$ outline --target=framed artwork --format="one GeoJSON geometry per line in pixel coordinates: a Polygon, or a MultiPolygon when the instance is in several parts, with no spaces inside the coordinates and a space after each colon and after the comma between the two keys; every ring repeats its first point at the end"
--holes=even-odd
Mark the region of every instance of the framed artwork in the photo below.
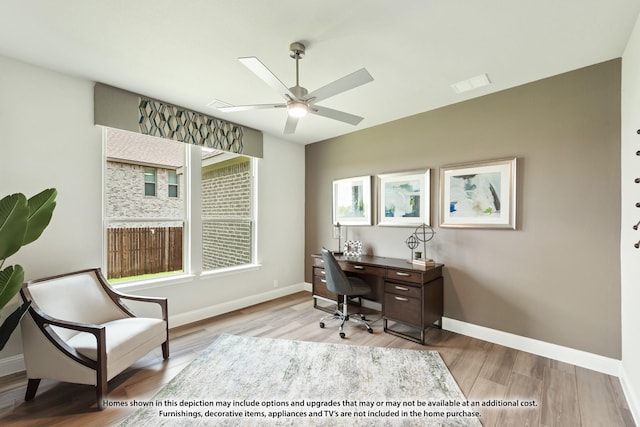
{"type": "Polygon", "coordinates": [[[371,206],[371,176],[362,176],[333,181],[333,224],[348,225],[372,225],[371,206]]]}
{"type": "Polygon", "coordinates": [[[430,225],[430,169],[425,170],[378,175],[378,226],[415,226],[425,224],[430,225]]]}
{"type": "Polygon", "coordinates": [[[516,158],[445,166],[440,169],[440,227],[477,228],[516,228],[516,158]]]}

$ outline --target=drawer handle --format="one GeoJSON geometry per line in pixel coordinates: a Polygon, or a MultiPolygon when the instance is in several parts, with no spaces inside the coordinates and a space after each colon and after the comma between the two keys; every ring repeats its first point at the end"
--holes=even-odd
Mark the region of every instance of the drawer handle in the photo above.
{"type": "Polygon", "coordinates": [[[321,282],[326,284],[326,282],[327,284],[326,279],[320,279],[321,282]]]}
{"type": "Polygon", "coordinates": [[[396,272],[396,275],[399,276],[410,276],[410,274],[408,273],[400,272],[396,272]]]}
{"type": "Polygon", "coordinates": [[[356,265],[354,265],[353,268],[356,269],[360,270],[364,270],[365,268],[364,266],[356,265]]]}
{"type": "Polygon", "coordinates": [[[398,287],[396,284],[395,289],[403,291],[409,291],[410,289],[405,287],[399,286],[398,287]]]}
{"type": "Polygon", "coordinates": [[[398,301],[408,302],[410,300],[407,298],[397,296],[393,297],[398,301]]]}
{"type": "Polygon", "coordinates": [[[324,275],[326,275],[326,271],[325,270],[321,270],[321,274],[324,275]]]}

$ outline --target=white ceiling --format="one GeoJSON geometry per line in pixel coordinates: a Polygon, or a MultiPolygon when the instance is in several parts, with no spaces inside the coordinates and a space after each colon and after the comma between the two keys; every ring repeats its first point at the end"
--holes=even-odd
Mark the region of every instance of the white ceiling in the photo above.
{"type": "Polygon", "coordinates": [[[0,54],[86,79],[102,82],[264,131],[298,143],[310,143],[362,129],[621,56],[640,10],[640,0],[629,0],[291,0],[0,0],[0,54]],[[289,44],[301,40],[308,46],[306,56],[300,63],[300,84],[311,91],[365,66],[375,81],[317,104],[366,117],[357,127],[322,117],[310,115],[300,120],[295,135],[282,135],[287,113],[284,109],[223,113],[205,106],[215,98],[236,105],[281,102],[280,96],[236,60],[243,56],[256,56],[289,87],[295,85],[295,63],[289,56],[289,44]],[[450,87],[453,83],[487,72],[492,85],[457,95],[450,87]]]}

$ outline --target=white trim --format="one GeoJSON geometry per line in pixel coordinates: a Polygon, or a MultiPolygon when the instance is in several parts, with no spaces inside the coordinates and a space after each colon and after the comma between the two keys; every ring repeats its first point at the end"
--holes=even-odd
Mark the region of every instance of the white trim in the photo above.
{"type": "Polygon", "coordinates": [[[621,368],[620,382],[628,405],[633,418],[636,425],[640,425],[640,400],[638,400],[638,396],[636,396],[631,386],[633,386],[628,382],[626,373],[623,365],[621,368]]]}
{"type": "Polygon", "coordinates": [[[244,308],[304,290],[304,283],[300,283],[280,288],[258,294],[214,305],[209,306],[199,309],[169,317],[169,327],[173,328],[202,320],[244,308]]]}
{"type": "Polygon", "coordinates": [[[184,274],[177,274],[173,275],[169,275],[145,280],[141,280],[111,284],[112,287],[122,292],[134,292],[144,290],[176,285],[193,281],[195,277],[194,275],[184,274]]]}
{"type": "Polygon", "coordinates": [[[617,377],[621,374],[622,364],[620,360],[614,359],[591,353],[538,340],[480,326],[444,317],[443,322],[443,329],[486,341],[557,360],[617,377]]]}
{"type": "Polygon", "coordinates": [[[304,289],[303,290],[311,292],[313,291],[312,284],[313,283],[305,282],[302,284],[304,289]]]}
{"type": "Polygon", "coordinates": [[[20,372],[25,371],[25,368],[23,354],[20,354],[12,356],[6,358],[0,359],[0,377],[2,377],[16,373],[20,372]]]}

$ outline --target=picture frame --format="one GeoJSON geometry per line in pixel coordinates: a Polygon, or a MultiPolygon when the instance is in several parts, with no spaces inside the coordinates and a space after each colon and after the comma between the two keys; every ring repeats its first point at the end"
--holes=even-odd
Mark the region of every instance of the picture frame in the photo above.
{"type": "Polygon", "coordinates": [[[344,244],[343,255],[349,257],[360,257],[363,253],[363,246],[361,241],[347,240],[344,244]]]}
{"type": "Polygon", "coordinates": [[[372,176],[361,176],[336,180],[333,181],[333,225],[372,225],[371,190],[372,176]]]}
{"type": "Polygon", "coordinates": [[[510,158],[445,166],[440,169],[440,226],[455,228],[493,228],[516,229],[516,174],[517,158],[510,158]]]}
{"type": "Polygon", "coordinates": [[[379,175],[377,180],[378,196],[378,203],[377,218],[379,226],[418,226],[423,224],[430,225],[430,169],[419,170],[379,175]]]}

